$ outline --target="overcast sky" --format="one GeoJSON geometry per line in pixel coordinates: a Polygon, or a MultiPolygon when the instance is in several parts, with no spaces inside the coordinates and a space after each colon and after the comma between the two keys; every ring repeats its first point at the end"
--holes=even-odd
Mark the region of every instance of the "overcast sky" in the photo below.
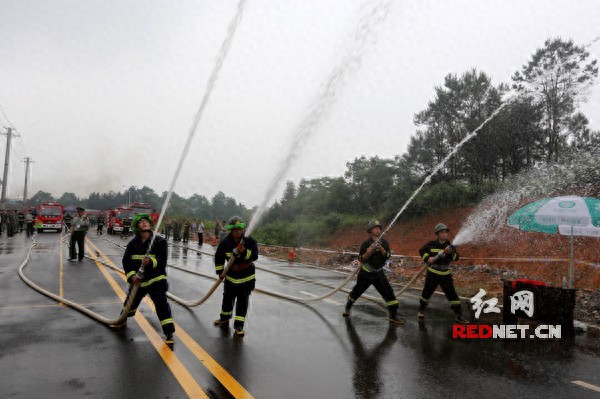
{"type": "MultiPolygon", "coordinates": [[[[150,186],[158,193],[168,189],[230,21],[236,11],[237,1],[0,0],[0,106],[0,125],[15,127],[21,136],[15,143],[8,188],[9,198],[22,198],[26,154],[33,158],[28,196],[42,189],[59,197],[65,190],[85,197],[91,192],[125,191],[124,186],[150,186]]],[[[405,152],[410,136],[415,133],[414,114],[424,109],[448,73],[462,74],[473,66],[491,76],[495,85],[508,80],[549,37],[559,36],[584,46],[600,36],[600,0],[482,1],[416,0],[394,2],[386,18],[377,26],[358,67],[349,71],[326,117],[299,152],[284,181],[344,174],[346,163],[362,155],[388,158],[405,152]]],[[[281,162],[287,157],[290,140],[334,69],[352,45],[353,35],[361,17],[376,1],[249,0],[174,190],[185,197],[198,193],[210,198],[219,190],[250,207],[260,204],[281,162]]],[[[596,130],[600,129],[600,89],[597,83],[582,108],[596,130]]],[[[588,47],[593,57],[600,59],[600,40],[588,47]]],[[[4,163],[5,136],[1,136],[0,155],[4,163]]]]}

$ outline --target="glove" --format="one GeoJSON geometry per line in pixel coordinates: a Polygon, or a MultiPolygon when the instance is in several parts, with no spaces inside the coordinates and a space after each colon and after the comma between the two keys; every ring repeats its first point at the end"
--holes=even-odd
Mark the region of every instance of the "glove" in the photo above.
{"type": "Polygon", "coordinates": [[[233,255],[234,257],[238,257],[240,256],[244,253],[245,249],[244,245],[240,243],[233,251],[233,255]]]}

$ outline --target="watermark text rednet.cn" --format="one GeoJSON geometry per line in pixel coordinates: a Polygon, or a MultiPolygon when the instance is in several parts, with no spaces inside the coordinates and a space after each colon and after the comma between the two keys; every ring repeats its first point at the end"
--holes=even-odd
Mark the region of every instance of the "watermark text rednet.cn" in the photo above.
{"type": "Polygon", "coordinates": [[[561,325],[539,325],[534,328],[528,325],[498,325],[476,324],[454,324],[452,330],[452,338],[457,339],[561,339],[561,325]]]}

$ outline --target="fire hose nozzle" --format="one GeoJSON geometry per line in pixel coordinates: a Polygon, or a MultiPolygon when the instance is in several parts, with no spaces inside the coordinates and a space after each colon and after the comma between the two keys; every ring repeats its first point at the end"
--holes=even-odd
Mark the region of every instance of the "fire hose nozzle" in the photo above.
{"type": "Polygon", "coordinates": [[[145,273],[145,269],[143,263],[140,268],[138,270],[135,276],[138,280],[142,280],[144,277],[145,273]]]}

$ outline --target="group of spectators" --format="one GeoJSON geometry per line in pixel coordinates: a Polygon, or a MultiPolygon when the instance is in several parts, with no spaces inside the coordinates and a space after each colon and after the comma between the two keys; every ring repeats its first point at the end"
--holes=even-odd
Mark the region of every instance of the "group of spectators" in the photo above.
{"type": "Polygon", "coordinates": [[[24,231],[28,237],[33,235],[34,228],[35,212],[34,210],[0,210],[0,237],[5,231],[8,237],[11,237],[24,231]]]}

